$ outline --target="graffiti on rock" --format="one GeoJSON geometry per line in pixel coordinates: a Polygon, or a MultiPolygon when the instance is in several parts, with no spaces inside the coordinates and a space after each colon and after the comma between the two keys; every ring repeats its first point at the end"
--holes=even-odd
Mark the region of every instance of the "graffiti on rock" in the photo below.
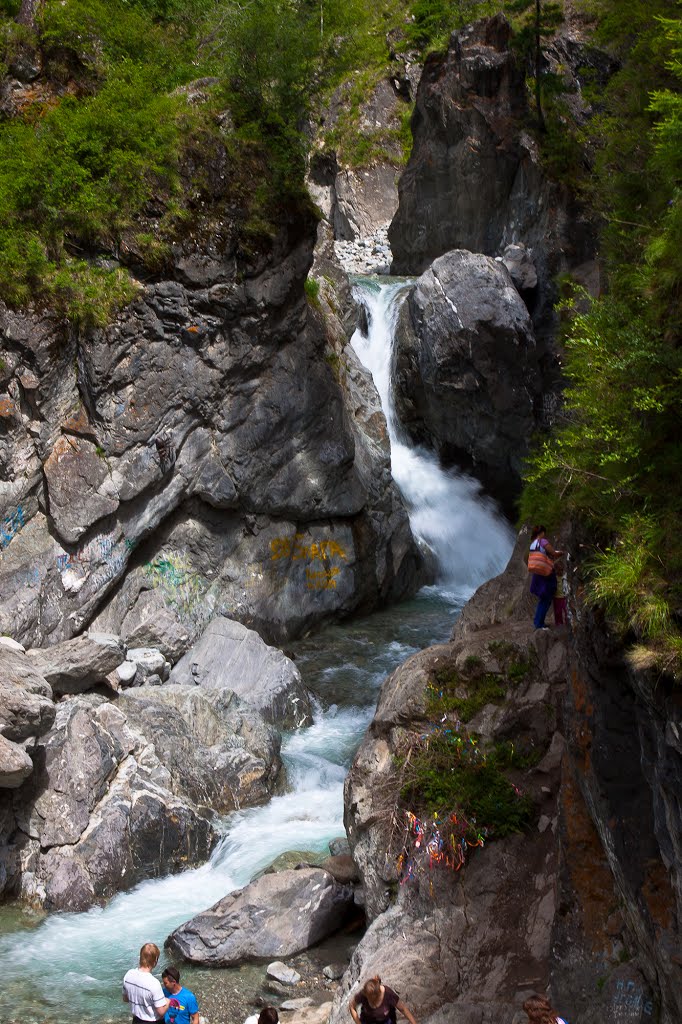
{"type": "Polygon", "coordinates": [[[161,590],[165,601],[175,609],[181,619],[188,619],[200,625],[208,621],[213,613],[210,602],[204,600],[209,582],[202,576],[196,573],[186,555],[174,553],[160,555],[144,565],[144,570],[151,585],[161,590]]]}
{"type": "Polygon", "coordinates": [[[16,534],[22,529],[25,524],[24,512],[22,506],[17,506],[17,508],[6,514],[4,518],[0,521],[0,549],[7,547],[16,534]]]}

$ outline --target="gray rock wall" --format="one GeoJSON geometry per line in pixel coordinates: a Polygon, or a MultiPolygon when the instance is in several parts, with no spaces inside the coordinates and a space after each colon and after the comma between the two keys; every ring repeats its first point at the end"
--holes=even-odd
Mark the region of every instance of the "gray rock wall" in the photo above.
{"type": "Polygon", "coordinates": [[[315,227],[309,212],[299,210],[260,254],[247,256],[239,246],[229,210],[216,201],[174,249],[171,275],[140,286],[139,298],[108,328],[77,333],[41,315],[0,309],[3,354],[0,372],[0,584],[3,594],[0,629],[36,647],[67,639],[98,617],[98,629],[128,635],[149,619],[136,606],[155,592],[155,608],[176,622],[175,632],[190,643],[216,613],[229,614],[275,639],[290,636],[322,620],[404,596],[417,584],[419,560],[402,504],[390,478],[387,453],[367,443],[325,353],[325,325],[304,301],[303,284],[311,261],[315,227]]]}
{"type": "MultiPolygon", "coordinates": [[[[399,208],[388,232],[394,257],[392,273],[421,274],[435,258],[452,249],[466,249],[492,256],[502,253],[508,244],[521,242],[532,250],[538,274],[538,289],[529,295],[536,326],[544,337],[553,329],[551,278],[558,272],[580,268],[589,277],[584,265],[595,258],[595,232],[566,186],[548,180],[543,170],[538,145],[524,122],[529,117],[524,70],[510,47],[510,27],[501,15],[480,21],[452,35],[447,53],[428,56],[419,87],[412,123],[413,150],[399,185],[399,208]]],[[[569,52],[574,66],[580,63],[581,46],[577,43],[563,52],[563,60],[569,52]]]]}
{"type": "Polygon", "coordinates": [[[346,785],[346,825],[353,853],[363,881],[371,926],[357,949],[333,1007],[331,1024],[344,1020],[348,997],[366,977],[378,973],[427,1024],[498,1024],[502,1020],[522,1024],[521,1003],[532,990],[549,991],[562,1017],[578,1024],[672,1024],[680,1019],[680,920],[679,711],[674,689],[624,665],[621,645],[581,602],[578,573],[571,571],[570,627],[539,634],[532,630],[525,553],[529,539],[522,533],[506,572],[479,589],[456,625],[451,643],[417,653],[384,682],[374,720],[353,763],[346,785]],[[536,803],[533,823],[523,834],[486,842],[457,873],[437,865],[400,885],[397,858],[401,842],[400,793],[409,745],[434,727],[428,687],[445,668],[466,675],[468,665],[495,677],[505,650],[517,647],[535,667],[512,687],[503,702],[486,704],[467,724],[483,745],[510,740],[522,748],[530,739],[544,755],[513,780],[536,803]]]}

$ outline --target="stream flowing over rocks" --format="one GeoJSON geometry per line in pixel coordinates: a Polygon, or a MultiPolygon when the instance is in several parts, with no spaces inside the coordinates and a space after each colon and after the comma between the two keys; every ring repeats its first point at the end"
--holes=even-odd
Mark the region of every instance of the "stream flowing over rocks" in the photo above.
{"type": "MultiPolygon", "coordinates": [[[[565,523],[569,624],[533,631],[524,528],[515,540],[492,495],[512,518],[531,435],[551,423],[561,399],[561,367],[555,341],[555,274],[565,271],[598,294],[595,230],[568,188],[548,179],[528,125],[527,82],[501,15],[453,33],[446,53],[428,55],[423,72],[411,55],[391,52],[392,74],[374,83],[359,109],[358,131],[367,145],[390,140],[368,166],[346,166],[339,153],[314,146],[307,181],[314,203],[283,210],[272,234],[249,249],[240,242],[226,150],[207,155],[205,200],[162,270],[140,282],[136,300],[108,327],[77,330],[32,307],[15,312],[0,304],[0,634],[0,716],[0,1007],[7,1024],[117,1024],[129,1016],[120,1002],[120,978],[144,941],[167,942],[162,958],[182,961],[183,981],[206,997],[208,1024],[226,1024],[272,1002],[289,1024],[346,1024],[348,998],[378,972],[425,1024],[526,1024],[521,1004],[532,991],[546,991],[570,1024],[678,1024],[682,1019],[682,819],[682,711],[673,684],[631,665],[599,612],[584,601],[580,537],[565,523]],[[427,797],[465,758],[480,771],[503,764],[488,804],[444,858],[448,828],[461,825],[462,807],[426,808],[427,797]],[[424,777],[414,764],[446,737],[459,744],[445,768],[424,777]],[[397,187],[402,151],[397,132],[413,98],[413,150],[397,187]]],[[[574,116],[589,116],[579,85],[582,67],[607,75],[606,62],[562,28],[543,56],[575,86],[574,116]]],[[[351,81],[338,88],[320,121],[333,134],[354,94],[351,81]]],[[[138,272],[134,238],[125,238],[120,261],[138,272]]]]}

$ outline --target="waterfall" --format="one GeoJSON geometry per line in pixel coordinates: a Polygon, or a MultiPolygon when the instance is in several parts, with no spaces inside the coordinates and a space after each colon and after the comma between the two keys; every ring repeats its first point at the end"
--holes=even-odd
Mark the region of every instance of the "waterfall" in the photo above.
{"type": "Polygon", "coordinates": [[[390,379],[396,326],[401,306],[411,285],[410,280],[368,278],[355,280],[354,295],[367,309],[368,331],[366,337],[359,328],[350,341],[358,356],[371,373],[385,413],[391,445],[391,471],[406,503],[413,532],[431,548],[437,559],[440,588],[458,598],[468,598],[483,581],[502,571],[509,557],[513,540],[511,529],[497,511],[493,502],[483,496],[478,482],[464,474],[442,468],[434,454],[407,442],[396,415],[390,379]]]}
{"type": "MultiPolygon", "coordinates": [[[[419,648],[447,640],[455,613],[478,584],[503,568],[511,549],[511,532],[470,478],[442,470],[433,456],[403,442],[389,398],[389,375],[395,322],[407,285],[401,281],[369,279],[355,286],[371,317],[368,337],[356,333],[352,342],[359,356],[372,373],[386,413],[391,442],[393,475],[405,498],[414,532],[435,551],[441,573],[437,587],[425,588],[415,600],[358,621],[328,628],[325,632],[292,645],[304,679],[318,699],[313,725],[285,737],[282,750],[289,790],[272,798],[267,805],[232,813],[222,821],[223,837],[208,863],[177,875],[146,882],[87,912],[53,914],[39,922],[10,908],[0,909],[0,1007],[3,1021],[27,1024],[101,1024],[131,1019],[120,999],[122,974],[135,963],[140,945],[153,940],[160,946],[173,928],[248,881],[281,853],[292,850],[325,852],[331,838],[343,833],[343,778],[372,715],[378,691],[385,676],[419,648]]],[[[205,994],[206,976],[183,967],[183,980],[200,995],[205,994]]],[[[241,973],[227,973],[225,984],[236,985],[241,973]]]]}

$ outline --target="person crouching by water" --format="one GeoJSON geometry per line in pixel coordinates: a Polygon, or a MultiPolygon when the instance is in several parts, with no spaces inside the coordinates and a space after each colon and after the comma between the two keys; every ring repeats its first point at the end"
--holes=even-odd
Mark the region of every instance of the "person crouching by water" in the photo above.
{"type": "Polygon", "coordinates": [[[531,997],[523,1003],[523,1008],[527,1015],[529,1024],[567,1024],[557,1013],[546,998],[536,994],[531,997]]]}
{"type": "Polygon", "coordinates": [[[169,1001],[169,1007],[164,1018],[164,1024],[199,1024],[199,1009],[197,1000],[194,993],[180,985],[180,972],[174,966],[168,966],[163,970],[162,975],[163,992],[169,1001]]]}
{"type": "Polygon", "coordinates": [[[410,1024],[416,1024],[415,1018],[401,1000],[398,994],[388,986],[382,984],[378,975],[365,982],[361,990],[350,1000],[349,1009],[355,1024],[384,1024],[388,1022],[396,1024],[396,1010],[406,1017],[410,1024]],[[360,1009],[358,1014],[358,1005],[360,1009]]]}
{"type": "Polygon", "coordinates": [[[141,947],[139,957],[139,967],[128,971],[123,980],[122,1000],[130,1004],[133,1024],[148,1024],[163,1018],[169,1006],[168,1001],[164,995],[160,982],[151,973],[158,962],[160,950],[154,943],[147,943],[141,947]]]}
{"type": "Polygon", "coordinates": [[[554,568],[554,560],[564,553],[554,549],[545,536],[545,527],[541,525],[532,527],[531,541],[528,559],[528,570],[532,575],[530,587],[530,593],[539,598],[533,622],[535,629],[547,629],[545,622],[545,616],[551,605],[557,589],[557,577],[554,568]]]}

